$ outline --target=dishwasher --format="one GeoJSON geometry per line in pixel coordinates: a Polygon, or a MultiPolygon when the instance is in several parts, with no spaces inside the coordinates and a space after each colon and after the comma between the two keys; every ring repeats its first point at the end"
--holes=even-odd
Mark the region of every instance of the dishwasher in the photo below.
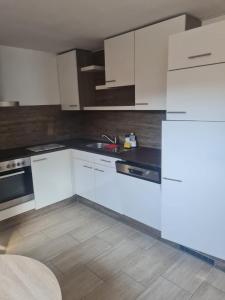
{"type": "Polygon", "coordinates": [[[122,206],[122,210],[124,215],[146,225],[158,230],[161,230],[161,168],[153,166],[148,166],[142,165],[135,163],[123,161],[117,161],[116,164],[117,176],[118,182],[117,186],[121,197],[122,206]]]}

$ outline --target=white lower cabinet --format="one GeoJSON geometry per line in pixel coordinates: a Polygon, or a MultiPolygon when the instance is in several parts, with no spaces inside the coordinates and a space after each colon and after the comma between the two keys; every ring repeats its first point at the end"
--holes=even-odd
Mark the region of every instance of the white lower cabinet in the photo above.
{"type": "Polygon", "coordinates": [[[78,158],[73,158],[73,178],[74,182],[73,186],[75,187],[75,192],[76,194],[85,198],[89,200],[94,201],[95,197],[94,184],[94,175],[93,164],[90,162],[82,160],[76,159],[78,158]]]}
{"type": "Polygon", "coordinates": [[[116,169],[95,164],[94,166],[95,188],[95,199],[96,203],[108,208],[117,212],[122,213],[121,201],[116,182],[117,176],[116,169]]]}
{"type": "Polygon", "coordinates": [[[122,206],[123,214],[142,223],[152,227],[159,230],[161,229],[161,205],[160,184],[158,184],[128,176],[127,175],[117,174],[118,189],[122,200],[122,206]]]}
{"type": "Polygon", "coordinates": [[[71,159],[70,150],[64,150],[33,156],[31,159],[33,180],[35,199],[35,205],[36,209],[47,206],[72,196],[71,168],[71,159]]]}

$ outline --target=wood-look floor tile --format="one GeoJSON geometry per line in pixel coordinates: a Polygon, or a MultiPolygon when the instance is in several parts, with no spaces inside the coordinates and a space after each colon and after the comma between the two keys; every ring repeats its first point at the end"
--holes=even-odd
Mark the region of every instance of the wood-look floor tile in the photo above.
{"type": "Polygon", "coordinates": [[[53,258],[70,249],[73,248],[79,244],[75,239],[68,235],[65,235],[55,239],[49,239],[42,245],[33,249],[25,254],[30,257],[38,260],[42,262],[49,261],[53,259],[53,258]]]}
{"type": "Polygon", "coordinates": [[[181,257],[182,253],[178,250],[168,245],[164,244],[158,241],[154,246],[147,250],[141,250],[137,251],[130,262],[125,269],[125,273],[126,273],[133,278],[138,282],[140,282],[147,287],[163,273],[181,257]]]}
{"type": "Polygon", "coordinates": [[[105,280],[109,279],[117,273],[124,269],[129,262],[132,258],[133,255],[138,248],[135,244],[130,241],[126,240],[124,240],[111,250],[104,254],[100,256],[90,264],[88,266],[94,273],[102,279],[105,280]]]}
{"type": "Polygon", "coordinates": [[[29,252],[36,248],[40,247],[44,247],[45,243],[48,242],[49,238],[45,235],[42,233],[35,233],[37,234],[25,237],[23,237],[18,243],[11,245],[13,246],[8,246],[6,253],[10,254],[27,255],[29,252]]]}
{"type": "Polygon", "coordinates": [[[20,241],[24,238],[19,232],[16,228],[17,227],[13,227],[13,228],[8,229],[0,233],[0,253],[4,253],[7,249],[11,247],[20,241]]]}
{"type": "Polygon", "coordinates": [[[97,276],[84,266],[81,266],[80,268],[64,277],[61,283],[63,300],[78,300],[83,299],[84,296],[92,292],[92,291],[103,283],[104,282],[97,277],[97,276]]]}
{"type": "Polygon", "coordinates": [[[138,300],[187,300],[191,298],[191,294],[165,279],[161,277],[159,277],[145,292],[138,297],[138,300]]]}
{"type": "Polygon", "coordinates": [[[225,293],[222,291],[212,286],[206,282],[203,282],[201,285],[194,294],[191,300],[224,300],[225,298],[225,293]]]}
{"type": "Polygon", "coordinates": [[[114,225],[116,221],[113,219],[109,217],[105,216],[100,216],[102,217],[91,217],[83,224],[79,227],[78,227],[70,233],[74,238],[81,242],[85,241],[89,239],[97,234],[114,225]]]}
{"type": "Polygon", "coordinates": [[[108,281],[101,285],[88,295],[83,297],[84,300],[134,300],[143,292],[144,288],[144,287],[133,280],[128,276],[124,274],[120,274],[120,275],[112,278],[108,280],[108,281]]]}
{"type": "Polygon", "coordinates": [[[150,236],[139,231],[136,230],[132,232],[132,234],[127,237],[127,238],[139,247],[139,248],[144,249],[149,249],[153,246],[158,242],[158,240],[150,236]]]}
{"type": "Polygon", "coordinates": [[[112,244],[112,245],[116,245],[122,241],[128,238],[128,236],[132,234],[135,231],[131,227],[122,223],[119,223],[97,234],[98,237],[112,244]]]}
{"type": "Polygon", "coordinates": [[[63,222],[65,221],[65,218],[58,212],[52,211],[54,212],[51,212],[42,216],[36,217],[38,218],[34,218],[34,220],[30,220],[20,225],[18,229],[21,234],[25,236],[31,235],[37,233],[44,230],[49,227],[63,222]]]}
{"type": "Polygon", "coordinates": [[[85,224],[86,224],[87,221],[85,217],[83,216],[77,216],[77,217],[72,219],[66,220],[65,221],[47,228],[48,229],[43,230],[44,235],[45,234],[52,239],[57,238],[63,235],[71,232],[85,224]]]}
{"type": "Polygon", "coordinates": [[[67,251],[65,251],[61,254],[57,256],[52,260],[51,261],[61,272],[65,273],[73,271],[76,268],[82,264],[86,264],[90,262],[90,261],[111,248],[111,245],[107,242],[95,237],[92,238],[74,247],[67,251]]]}
{"type": "Polygon", "coordinates": [[[206,278],[210,271],[212,267],[208,264],[207,263],[187,254],[183,254],[181,258],[169,268],[165,274],[163,274],[163,277],[173,282],[182,288],[192,293],[194,293],[194,292],[206,278]]]}
{"type": "Polygon", "coordinates": [[[212,269],[209,273],[207,278],[206,281],[215,287],[225,292],[225,272],[222,271],[218,269],[214,268],[212,268],[212,269]]]}

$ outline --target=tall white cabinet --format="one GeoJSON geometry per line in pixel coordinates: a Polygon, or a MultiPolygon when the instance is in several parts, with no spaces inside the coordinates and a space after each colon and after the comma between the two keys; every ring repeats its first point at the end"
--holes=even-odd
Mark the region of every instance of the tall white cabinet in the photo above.
{"type": "Polygon", "coordinates": [[[206,26],[175,35],[170,38],[169,51],[169,64],[167,98],[167,121],[163,122],[162,141],[162,237],[190,248],[225,260],[225,237],[224,233],[225,223],[224,215],[225,207],[225,188],[224,184],[225,172],[225,139],[224,135],[225,129],[225,90],[224,86],[225,78],[225,65],[222,58],[224,54],[218,49],[223,49],[225,44],[224,30],[225,22],[206,26]]]}
{"type": "Polygon", "coordinates": [[[76,50],[74,50],[57,56],[58,74],[60,93],[60,95],[62,110],[80,110],[79,93],[78,81],[77,62],[77,57],[76,50]]]}
{"type": "Polygon", "coordinates": [[[137,109],[144,110],[166,110],[166,94],[167,80],[168,58],[168,41],[171,34],[182,32],[186,30],[187,20],[186,14],[178,17],[167,20],[135,31],[135,104],[137,109]]]}
{"type": "Polygon", "coordinates": [[[225,122],[185,122],[169,121],[163,123],[162,160],[162,237],[177,243],[204,253],[223,259],[225,259],[225,236],[224,234],[225,222],[224,214],[225,210],[225,187],[224,183],[225,173],[224,162],[225,164],[225,137],[224,139],[225,126],[225,122]]]}

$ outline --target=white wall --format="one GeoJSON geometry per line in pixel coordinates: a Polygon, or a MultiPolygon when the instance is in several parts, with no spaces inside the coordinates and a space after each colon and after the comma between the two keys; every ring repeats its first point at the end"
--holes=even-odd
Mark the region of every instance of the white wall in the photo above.
{"type": "Polygon", "coordinates": [[[202,25],[207,25],[208,24],[217,22],[225,20],[225,15],[222,15],[222,16],[215,18],[204,20],[202,23],[202,25]]]}
{"type": "Polygon", "coordinates": [[[38,51],[4,46],[0,46],[0,100],[13,100],[20,101],[20,105],[32,105],[59,104],[60,100],[57,71],[56,55],[54,54],[38,51]]]}

